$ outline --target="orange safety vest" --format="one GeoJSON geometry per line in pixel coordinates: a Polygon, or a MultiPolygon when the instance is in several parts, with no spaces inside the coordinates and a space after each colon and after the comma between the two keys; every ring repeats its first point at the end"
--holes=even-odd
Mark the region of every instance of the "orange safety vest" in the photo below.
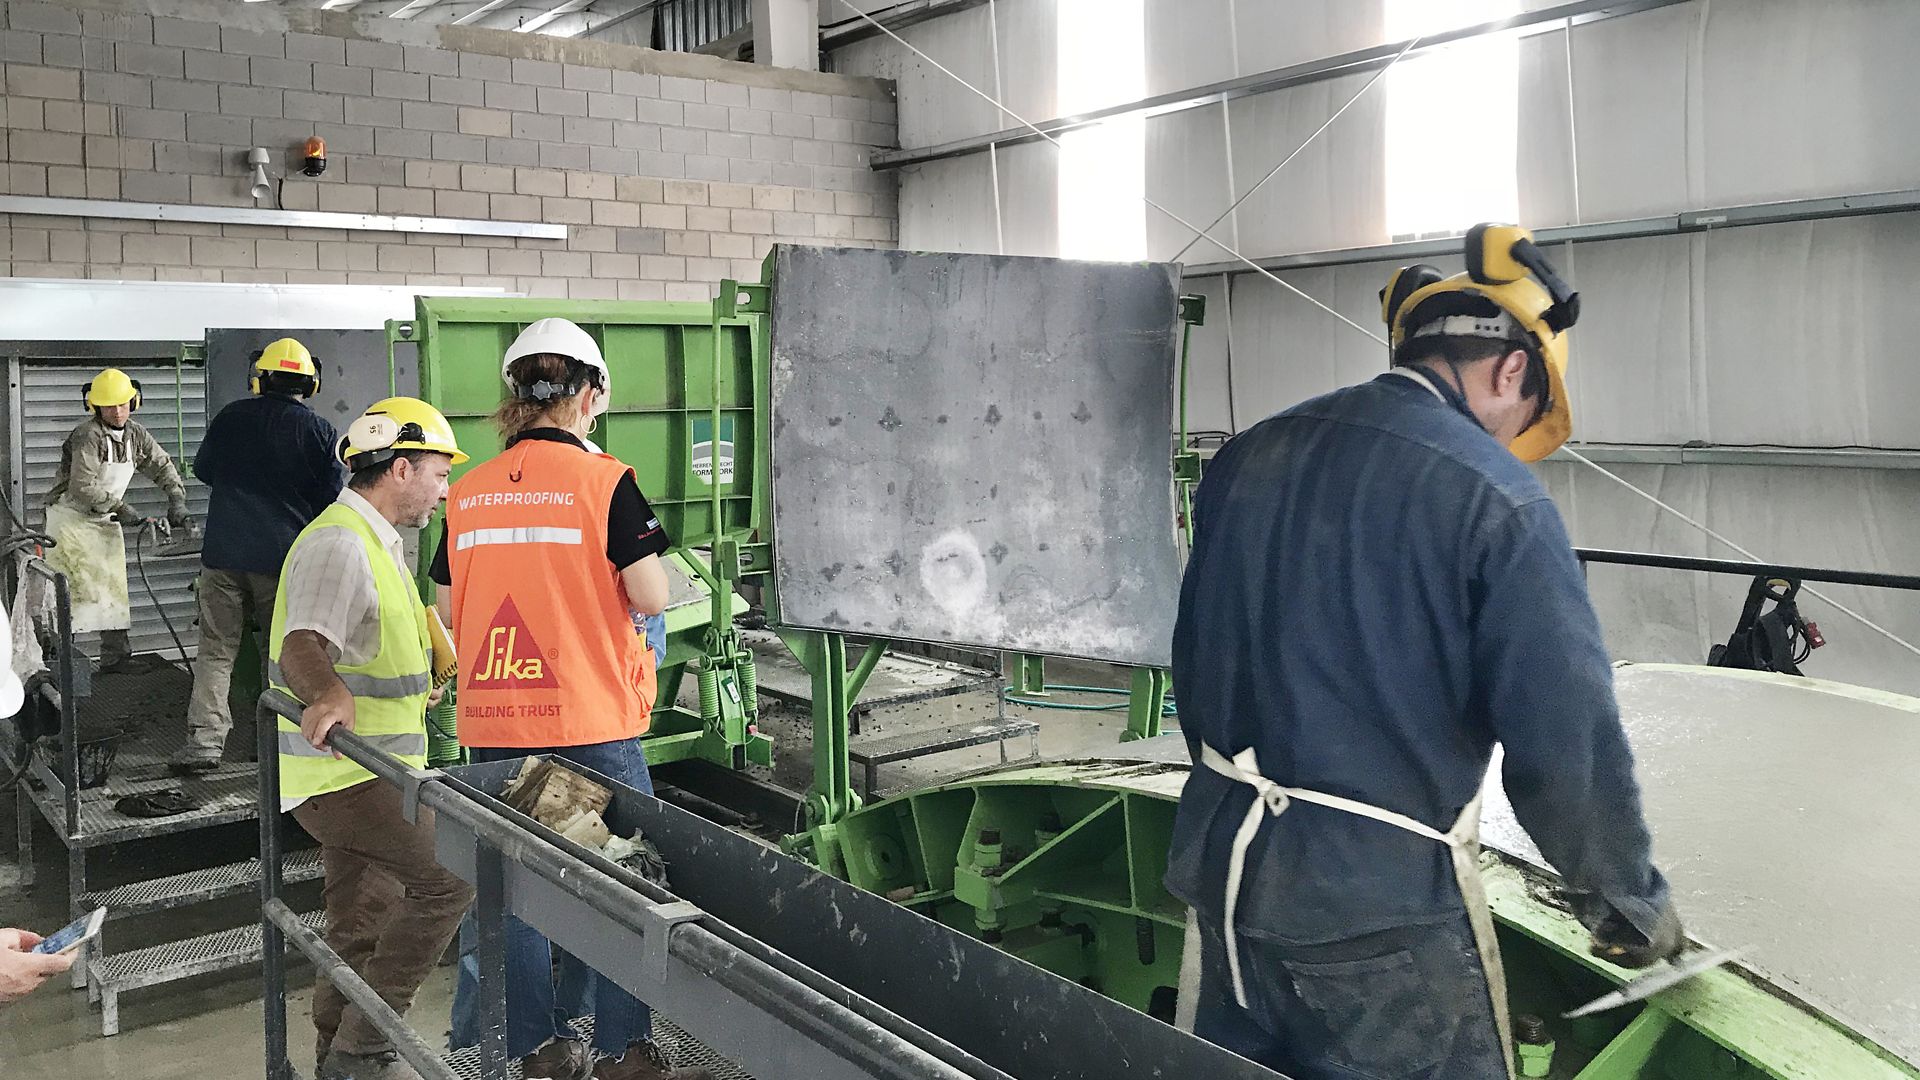
{"type": "Polygon", "coordinates": [[[578,746],[636,737],[647,730],[657,686],[654,659],[632,623],[625,586],[607,557],[608,517],[613,490],[630,468],[612,457],[558,442],[527,439],[467,472],[448,492],[446,520],[456,638],[462,653],[458,677],[458,735],[462,745],[484,747],[578,746]]]}

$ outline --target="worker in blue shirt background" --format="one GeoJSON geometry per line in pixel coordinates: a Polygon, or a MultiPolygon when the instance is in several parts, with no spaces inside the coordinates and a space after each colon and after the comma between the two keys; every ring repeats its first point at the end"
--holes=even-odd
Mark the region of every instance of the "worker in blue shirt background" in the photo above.
{"type": "Polygon", "coordinates": [[[1196,1034],[1300,1080],[1483,1080],[1512,1073],[1503,979],[1477,863],[1479,797],[1496,742],[1504,747],[1503,782],[1518,819],[1564,878],[1598,956],[1637,967],[1675,953],[1684,939],[1663,878],[1655,866],[1600,630],[1565,529],[1544,488],[1523,463],[1542,459],[1570,435],[1565,341],[1579,304],[1522,229],[1480,225],[1467,238],[1467,273],[1444,279],[1427,266],[1401,270],[1382,297],[1395,348],[1389,373],[1293,407],[1236,436],[1210,464],[1196,498],[1196,541],[1184,578],[1171,667],[1194,766],[1178,807],[1166,886],[1194,909],[1201,965],[1191,1013],[1196,1034]]]}
{"type": "Polygon", "coordinates": [[[210,423],[194,460],[194,475],[211,490],[202,558],[203,568],[196,585],[200,631],[186,741],[169,765],[176,774],[204,773],[218,767],[233,721],[228,700],[235,662],[248,627],[270,627],[281,567],[295,536],[339,496],[344,479],[335,454],[337,430],[304,403],[318,391],[322,376],[317,361],[300,341],[282,337],[255,354],[250,384],[253,396],[229,403],[210,423]]]}

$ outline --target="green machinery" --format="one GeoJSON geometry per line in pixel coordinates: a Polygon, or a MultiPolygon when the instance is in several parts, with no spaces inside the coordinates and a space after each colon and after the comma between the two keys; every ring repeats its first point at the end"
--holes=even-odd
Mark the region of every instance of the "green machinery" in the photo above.
{"type": "MultiPolygon", "coordinates": [[[[782,638],[813,678],[813,784],[804,806],[807,829],[784,844],[825,871],[1150,1014],[1171,1019],[1186,911],[1161,885],[1185,766],[1146,753],[1123,759],[1001,769],[864,806],[850,786],[847,712],[888,645],[884,639],[855,644],[839,633],[782,630],[782,638]]],[[[698,709],[660,707],[645,742],[650,763],[700,758],[731,768],[770,761],[771,745],[757,729],[753,663],[733,628],[739,584],[758,585],[773,623],[780,609],[771,569],[770,351],[766,287],[724,282],[712,304],[420,298],[415,321],[389,324],[389,344],[416,343],[423,394],[448,414],[465,449],[481,460],[499,443],[486,420],[502,396],[498,359],[515,334],[536,318],[557,315],[575,320],[599,341],[613,371],[613,404],[598,436],[607,450],[630,464],[677,545],[670,557],[695,600],[671,607],[661,701],[668,703],[689,671],[700,685],[698,709]]],[[[1489,852],[1484,865],[1508,969],[1523,1075],[1598,1080],[1920,1080],[1920,1071],[1789,993],[1730,970],[1709,973],[1642,1006],[1567,1022],[1558,1014],[1613,987],[1622,974],[1586,954],[1584,930],[1551,900],[1551,884],[1523,863],[1489,852]]],[[[1134,671],[1125,741],[1151,748],[1169,688],[1164,670],[1134,671]]],[[[1184,515],[1199,469],[1186,447],[1183,349],[1180,441],[1175,445],[1174,474],[1184,515]]],[[[1014,692],[1045,693],[1043,658],[1013,657],[1014,692]]],[[[1196,299],[1180,311],[1189,329],[1205,314],[1196,299]]]]}
{"type": "MultiPolygon", "coordinates": [[[[612,402],[595,437],[606,451],[634,467],[637,480],[676,545],[669,558],[680,595],[705,602],[678,602],[667,611],[668,647],[651,729],[644,740],[650,764],[698,759],[733,768],[771,763],[771,740],[757,730],[754,661],[732,625],[746,605],[735,590],[741,584],[758,585],[771,621],[778,625],[778,598],[771,572],[770,348],[767,286],[726,281],[711,303],[419,297],[414,320],[388,323],[388,348],[415,344],[422,396],[444,412],[474,463],[495,454],[500,442],[488,419],[504,396],[499,359],[518,332],[535,319],[557,315],[578,323],[599,342],[612,372],[612,402]],[[699,686],[697,711],[672,704],[689,673],[699,686]]],[[[887,647],[882,638],[851,648],[842,634],[779,629],[782,639],[813,678],[814,778],[805,809],[808,832],[791,843],[828,866],[838,865],[834,823],[859,807],[848,760],[848,711],[887,647]]],[[[1164,671],[1140,670],[1133,678],[1130,737],[1157,735],[1168,683],[1164,671]]],[[[451,729],[455,707],[450,694],[434,718],[433,757],[442,763],[458,756],[451,729]]],[[[435,526],[422,543],[421,586],[430,594],[424,567],[439,533],[435,526]]],[[[1187,299],[1181,315],[1192,324],[1203,314],[1197,299],[1187,299]]],[[[1020,660],[1038,679],[1038,657],[1020,660]]]]}
{"type": "MultiPolygon", "coordinates": [[[[1176,803],[1188,771],[1184,764],[1133,760],[1065,763],[1001,770],[878,802],[838,823],[845,879],[1143,1011],[1171,1020],[1187,909],[1162,887],[1176,803]]],[[[1551,883],[1528,867],[1489,850],[1482,859],[1509,980],[1523,1075],[1596,1080],[1912,1080],[1920,1074],[1886,1050],[1777,988],[1726,969],[1708,973],[1645,1004],[1567,1022],[1559,1014],[1615,988],[1621,972],[1587,954],[1585,930],[1552,902],[1551,883]]]]}
{"type": "MultiPolygon", "coordinates": [[[[389,345],[417,344],[422,393],[447,415],[463,448],[478,462],[500,445],[488,419],[504,395],[498,366],[508,344],[526,324],[543,317],[565,316],[597,339],[611,368],[613,400],[597,437],[606,451],[635,467],[638,482],[676,544],[668,560],[680,573],[675,587],[707,602],[674,604],[667,613],[668,647],[651,728],[643,741],[651,765],[697,758],[735,769],[771,763],[771,741],[758,730],[754,662],[732,622],[747,606],[735,589],[741,583],[758,584],[770,614],[778,612],[770,572],[770,375],[766,286],[724,282],[712,303],[418,298],[416,320],[388,324],[389,345]],[[699,686],[697,712],[672,704],[689,673],[699,686]]],[[[815,782],[806,808],[808,825],[823,829],[858,806],[847,756],[848,710],[885,650],[886,641],[871,641],[850,667],[843,635],[782,630],[783,639],[813,678],[815,782]]],[[[450,745],[452,707],[443,704],[436,743],[450,745]]]]}
{"type": "MultiPolygon", "coordinates": [[[[735,632],[732,619],[747,608],[734,586],[768,571],[767,346],[761,286],[729,286],[714,304],[420,297],[415,321],[388,323],[389,348],[408,341],[417,344],[422,395],[445,413],[474,464],[496,454],[501,442],[489,419],[504,395],[499,358],[524,325],[542,317],[563,316],[583,326],[599,343],[612,371],[612,403],[595,436],[605,450],[627,462],[676,546],[667,558],[675,599],[666,614],[667,650],[646,749],[650,764],[698,758],[735,768],[771,762],[771,742],[755,728],[755,675],[752,657],[735,632]],[[699,686],[697,711],[673,705],[688,674],[699,686]]],[[[453,707],[443,704],[438,733],[448,737],[453,707]]]]}

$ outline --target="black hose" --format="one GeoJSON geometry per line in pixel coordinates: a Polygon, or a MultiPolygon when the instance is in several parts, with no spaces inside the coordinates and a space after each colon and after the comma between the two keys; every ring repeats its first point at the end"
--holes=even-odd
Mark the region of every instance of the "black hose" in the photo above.
{"type": "Polygon", "coordinates": [[[156,611],[160,616],[170,635],[180,656],[183,667],[191,670],[192,664],[185,651],[182,641],[151,584],[144,567],[143,552],[146,540],[150,533],[157,532],[157,524],[150,519],[137,532],[135,545],[136,565],[143,585],[156,611]]]}

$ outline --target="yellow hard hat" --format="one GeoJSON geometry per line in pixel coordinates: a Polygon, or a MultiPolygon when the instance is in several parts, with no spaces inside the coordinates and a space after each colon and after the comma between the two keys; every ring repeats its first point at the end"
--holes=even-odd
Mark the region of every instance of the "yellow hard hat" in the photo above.
{"type": "Polygon", "coordinates": [[[1572,430],[1571,405],[1565,379],[1568,361],[1567,332],[1580,317],[1580,297],[1555,272],[1527,230],[1514,225],[1481,224],[1468,231],[1465,248],[1467,272],[1428,283],[1405,295],[1396,308],[1389,293],[1415,266],[1398,271],[1383,294],[1383,311],[1390,323],[1390,338],[1397,351],[1409,339],[1428,336],[1477,337],[1523,343],[1544,382],[1544,406],[1534,422],[1508,446],[1512,453],[1526,463],[1543,459],[1568,440],[1572,430]]]}
{"type": "Polygon", "coordinates": [[[289,337],[276,340],[254,355],[253,372],[249,384],[252,394],[262,393],[263,378],[270,375],[277,376],[269,385],[303,377],[309,381],[308,388],[297,391],[308,397],[318,391],[321,381],[320,369],[309,351],[301,342],[289,337]]]}
{"type": "Polygon", "coordinates": [[[448,454],[455,465],[465,463],[469,456],[460,451],[449,423],[439,411],[426,402],[410,397],[392,397],[375,403],[350,425],[338,443],[337,455],[352,471],[373,466],[388,460],[398,451],[419,450],[448,454]]]}
{"type": "Polygon", "coordinates": [[[109,367],[83,386],[84,401],[89,408],[96,408],[130,404],[135,411],[140,406],[141,392],[140,383],[118,369],[109,367]]]}

